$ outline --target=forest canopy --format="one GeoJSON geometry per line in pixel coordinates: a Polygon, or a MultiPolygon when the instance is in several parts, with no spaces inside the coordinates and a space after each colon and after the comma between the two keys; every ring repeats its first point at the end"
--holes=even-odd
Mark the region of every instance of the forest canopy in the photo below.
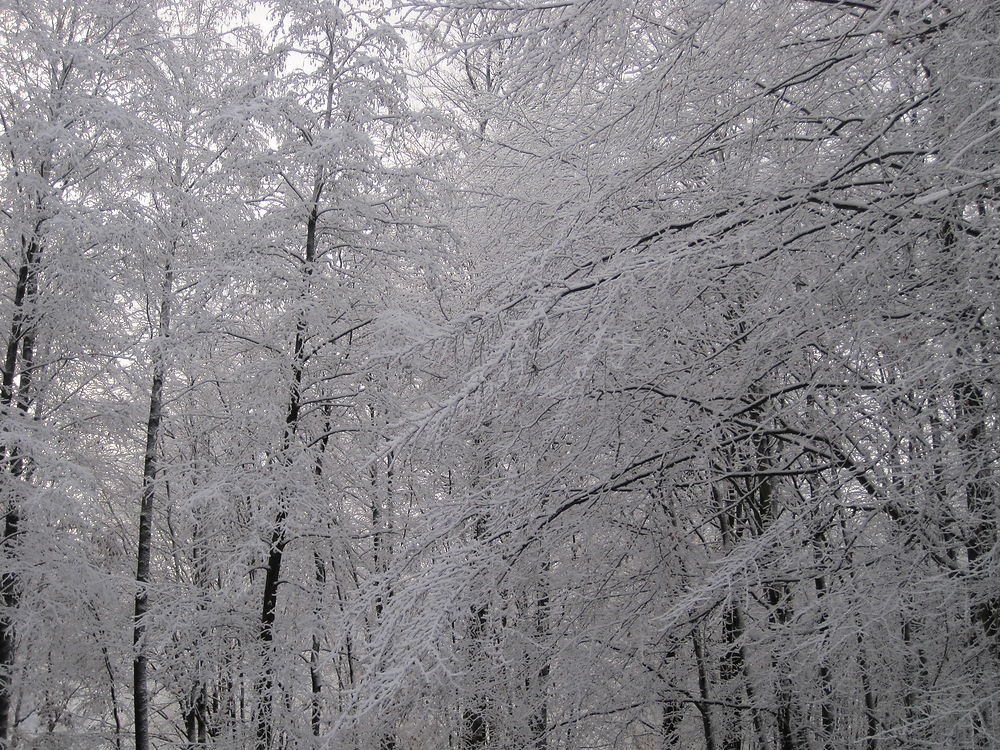
{"type": "Polygon", "coordinates": [[[794,750],[983,749],[1000,747],[1000,576],[997,395],[1000,271],[1000,8],[985,0],[0,0],[0,750],[585,750],[794,750]]]}

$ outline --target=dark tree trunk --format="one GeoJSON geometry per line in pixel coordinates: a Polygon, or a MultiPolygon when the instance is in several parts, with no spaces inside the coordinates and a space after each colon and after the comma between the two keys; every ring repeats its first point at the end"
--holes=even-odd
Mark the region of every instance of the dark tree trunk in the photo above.
{"type": "Polygon", "coordinates": [[[158,324],[158,344],[153,353],[153,370],[148,413],[141,493],[133,626],[133,687],[135,750],[149,750],[149,720],[148,659],[145,646],[146,620],[148,609],[148,587],[149,583],[155,486],[158,472],[158,448],[163,406],[163,388],[165,373],[165,356],[162,345],[170,332],[170,305],[173,281],[173,271],[168,258],[165,270],[158,324]]]}
{"type": "MultiPolygon", "coordinates": [[[[463,709],[462,715],[461,748],[465,750],[477,750],[486,746],[489,739],[490,732],[487,701],[482,689],[475,689],[468,697],[469,704],[463,709]]],[[[472,643],[477,644],[485,638],[487,633],[487,619],[488,607],[484,604],[474,606],[471,614],[469,638],[472,643]]]]}
{"type": "MultiPolygon", "coordinates": [[[[310,660],[310,690],[311,694],[310,721],[313,736],[318,738],[321,732],[322,712],[322,675],[320,669],[320,652],[322,643],[319,633],[314,632],[311,639],[310,660]]],[[[323,458],[329,443],[331,428],[331,404],[325,404],[323,408],[324,418],[324,429],[314,467],[314,475],[318,484],[323,474],[323,458]]],[[[327,581],[327,568],[323,558],[318,552],[314,552],[314,577],[319,593],[325,589],[327,581]]],[[[315,613],[318,621],[321,613],[318,607],[315,613]]]]}
{"type": "MultiPolygon", "coordinates": [[[[0,618],[0,750],[7,750],[10,730],[10,715],[12,691],[11,678],[15,653],[14,640],[15,636],[13,622],[10,614],[17,606],[18,601],[17,590],[17,576],[13,573],[5,571],[0,578],[0,591],[5,612],[0,618]]],[[[19,527],[19,513],[12,497],[11,505],[5,516],[3,542],[4,557],[9,559],[15,557],[15,545],[19,527]]]]}
{"type": "MultiPolygon", "coordinates": [[[[538,668],[535,679],[535,698],[537,705],[529,718],[529,730],[535,750],[546,750],[548,745],[547,738],[548,712],[547,687],[551,668],[548,658],[543,655],[541,664],[538,668]]],[[[535,616],[535,635],[538,643],[545,644],[549,634],[549,608],[550,604],[548,582],[549,560],[544,560],[541,566],[539,585],[539,592],[536,599],[535,616]]]]}
{"type": "MultiPolygon", "coordinates": [[[[953,386],[952,395],[955,406],[955,425],[960,457],[960,466],[965,486],[965,497],[972,527],[966,535],[966,549],[971,577],[986,582],[985,593],[979,595],[973,606],[973,614],[984,636],[988,648],[995,658],[1000,658],[1000,600],[994,580],[996,569],[985,568],[997,541],[997,502],[992,481],[990,455],[994,448],[987,424],[994,411],[982,384],[964,373],[953,386]]],[[[972,304],[961,309],[958,315],[959,330],[967,334],[968,340],[957,347],[956,359],[970,373],[980,366],[987,372],[990,363],[988,353],[988,334],[982,332],[983,325],[979,319],[987,312],[978,305],[972,304]]],[[[958,231],[953,222],[945,220],[941,226],[940,237],[946,256],[952,258],[959,249],[958,231]]],[[[955,268],[955,277],[961,279],[965,276],[955,268]]]]}
{"type": "MultiPolygon", "coordinates": [[[[41,253],[41,246],[37,238],[42,226],[38,223],[31,237],[21,237],[22,255],[15,288],[11,329],[7,344],[0,383],[0,408],[8,411],[14,407],[24,415],[30,406],[30,387],[31,369],[34,353],[34,338],[28,310],[36,299],[38,286],[38,265],[41,253]]],[[[0,750],[7,750],[11,727],[10,718],[12,703],[12,673],[15,660],[15,629],[12,614],[18,606],[18,577],[5,562],[5,570],[0,576],[0,598],[5,609],[0,618],[0,750]]],[[[16,493],[12,492],[8,494],[1,547],[2,559],[13,560],[17,558],[16,547],[21,524],[20,503],[16,493]]],[[[25,460],[15,446],[0,446],[0,459],[7,464],[2,468],[16,480],[21,479],[25,469],[25,460]]]]}
{"type": "Polygon", "coordinates": [[[717,750],[718,746],[713,725],[710,703],[711,698],[709,677],[700,635],[696,630],[692,636],[694,654],[698,675],[699,690],[701,701],[697,705],[701,715],[706,750],[717,750]]]}
{"type": "Polygon", "coordinates": [[[261,750],[270,750],[273,733],[273,701],[274,677],[273,630],[280,573],[284,549],[287,543],[284,527],[288,512],[282,509],[276,515],[271,537],[264,584],[259,633],[259,639],[263,648],[263,661],[260,678],[258,682],[258,706],[256,749],[261,750]]]}
{"type": "MultiPolygon", "coordinates": [[[[210,726],[215,707],[209,701],[209,685],[205,682],[207,671],[203,655],[199,654],[196,660],[196,672],[190,688],[189,705],[185,713],[185,724],[189,746],[193,750],[199,746],[205,746],[209,735],[214,731],[210,726]]],[[[192,532],[192,544],[191,555],[192,579],[198,598],[195,608],[199,613],[204,613],[206,600],[210,597],[210,583],[207,566],[207,546],[202,533],[202,523],[196,520],[192,532]]],[[[196,637],[199,641],[207,640],[210,631],[203,626],[199,625],[196,637]]],[[[198,465],[197,440],[192,455],[192,464],[198,465]]],[[[195,481],[193,488],[198,487],[195,481]]]]}
{"type": "MultiPolygon", "coordinates": [[[[463,699],[465,703],[462,713],[462,725],[460,735],[460,750],[477,750],[486,746],[489,741],[492,729],[489,719],[489,699],[486,688],[477,685],[463,699]]],[[[472,655],[478,659],[485,651],[483,644],[489,636],[489,605],[485,602],[479,602],[471,607],[469,622],[469,639],[472,655]]],[[[481,543],[486,544],[486,519],[480,515],[476,520],[473,532],[474,538],[481,543]]]]}
{"type": "MultiPolygon", "coordinates": [[[[257,684],[258,705],[255,749],[270,750],[273,738],[274,672],[273,634],[278,589],[284,552],[288,542],[285,526],[290,498],[283,492],[273,521],[266,565],[258,636],[262,649],[263,662],[257,684]]],[[[280,455],[280,460],[287,465],[291,462],[290,454],[294,438],[299,428],[302,384],[307,360],[306,345],[308,331],[303,312],[297,322],[293,350],[291,382],[280,455]]],[[[317,245],[318,204],[324,185],[318,177],[314,187],[312,207],[307,218],[303,276],[307,283],[312,275],[317,245]]]]}
{"type": "MultiPolygon", "coordinates": [[[[818,677],[823,696],[820,708],[821,724],[823,735],[822,741],[824,750],[829,750],[834,737],[835,719],[832,703],[833,688],[830,669],[824,660],[818,667],[818,677]]],[[[826,592],[826,579],[824,575],[819,575],[814,578],[814,586],[821,613],[819,619],[819,624],[821,631],[826,631],[826,617],[822,610],[822,605],[826,592]]],[[[821,530],[813,537],[813,547],[817,568],[821,568],[820,552],[825,540],[825,533],[821,530]]]]}
{"type": "Polygon", "coordinates": [[[865,708],[866,724],[865,750],[877,750],[878,746],[877,734],[879,730],[879,724],[877,714],[877,702],[871,687],[867,661],[865,654],[862,636],[859,631],[858,640],[858,662],[863,694],[863,700],[865,708]]]}
{"type": "MultiPolygon", "coordinates": [[[[322,714],[322,681],[319,661],[320,657],[321,641],[319,635],[314,632],[312,636],[309,665],[310,669],[311,713],[310,719],[312,732],[314,737],[320,737],[322,714]]],[[[324,588],[327,580],[326,568],[323,559],[318,553],[314,553],[315,581],[320,589],[324,588]]]]}
{"type": "Polygon", "coordinates": [[[660,728],[663,739],[663,745],[664,749],[677,747],[677,733],[683,719],[683,706],[678,701],[667,698],[660,699],[661,717],[661,724],[660,728]]]}
{"type": "MultiPolygon", "coordinates": [[[[392,596],[392,589],[385,579],[392,550],[391,539],[393,516],[394,454],[390,450],[385,459],[385,489],[383,498],[379,486],[379,462],[373,462],[370,474],[371,492],[371,516],[373,548],[373,569],[377,577],[374,605],[375,622],[377,626],[382,619],[385,605],[392,596]]],[[[397,743],[395,732],[379,729],[379,750],[395,750],[397,743]]],[[[378,435],[377,418],[377,410],[372,406],[370,412],[373,432],[378,435]]]]}
{"type": "MultiPolygon", "coordinates": [[[[973,526],[967,538],[966,549],[972,575],[989,580],[993,571],[981,569],[989,560],[996,541],[996,505],[987,457],[990,452],[989,440],[986,434],[987,405],[983,389],[970,381],[964,380],[955,385],[954,394],[958,427],[958,441],[963,461],[963,474],[966,478],[966,501],[973,526]]],[[[987,594],[975,604],[974,615],[993,654],[1000,658],[1000,596],[987,594]]]]}
{"type": "MultiPolygon", "coordinates": [[[[725,681],[733,679],[742,674],[744,687],[751,710],[754,727],[761,747],[770,750],[770,738],[764,725],[762,713],[756,706],[756,689],[750,672],[747,648],[744,638],[746,626],[742,608],[739,603],[733,602],[723,611],[723,634],[728,647],[720,665],[720,677],[725,681]]],[[[723,546],[726,551],[731,550],[735,542],[732,520],[729,510],[724,509],[719,516],[723,546]]],[[[735,731],[727,732],[724,738],[724,750],[739,750],[742,744],[742,732],[737,724],[735,731]]],[[[726,507],[716,498],[717,506],[726,507]]]]}

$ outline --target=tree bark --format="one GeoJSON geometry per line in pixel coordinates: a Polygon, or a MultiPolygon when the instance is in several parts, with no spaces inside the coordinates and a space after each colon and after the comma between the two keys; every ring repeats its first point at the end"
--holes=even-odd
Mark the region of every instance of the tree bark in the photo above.
{"type": "MultiPolygon", "coordinates": [[[[823,656],[824,660],[818,666],[818,676],[822,693],[822,701],[820,707],[821,724],[823,735],[822,741],[824,750],[829,750],[834,736],[835,722],[835,716],[831,701],[833,689],[830,670],[823,656]]],[[[826,594],[826,579],[824,575],[817,575],[814,579],[814,585],[817,601],[820,606],[819,626],[822,632],[826,630],[826,616],[822,609],[823,600],[826,594]]],[[[821,530],[813,537],[813,550],[817,568],[821,568],[820,553],[821,546],[825,541],[825,533],[821,530]]]]}
{"type": "Polygon", "coordinates": [[[163,387],[165,375],[165,355],[163,347],[170,330],[171,298],[173,285],[173,271],[169,256],[165,268],[158,322],[158,340],[153,351],[153,371],[148,412],[141,493],[133,625],[133,689],[135,750],[149,750],[149,716],[148,661],[145,643],[150,568],[155,485],[159,469],[158,453],[163,407],[163,387]]]}
{"type": "MultiPolygon", "coordinates": [[[[11,327],[6,349],[0,386],[0,407],[8,411],[15,407],[23,416],[29,408],[31,368],[34,354],[34,338],[28,310],[35,300],[38,288],[38,265],[42,249],[38,236],[42,225],[37,222],[31,236],[21,238],[22,254],[15,289],[11,327]]],[[[12,704],[12,673],[15,660],[15,628],[11,614],[18,606],[18,576],[6,565],[0,579],[0,599],[3,603],[4,612],[0,617],[0,750],[5,750],[9,745],[11,726],[10,715],[12,704]]],[[[20,504],[16,492],[8,495],[1,547],[3,558],[15,560],[17,539],[20,532],[20,504]]],[[[1,446],[0,459],[6,462],[4,469],[16,481],[22,478],[25,468],[24,458],[14,446],[1,446]]]]}
{"type": "Polygon", "coordinates": [[[877,736],[879,725],[877,714],[877,702],[871,687],[866,656],[864,649],[863,638],[859,630],[858,639],[858,664],[862,687],[865,710],[866,726],[865,750],[877,750],[878,746],[877,736]]]}
{"type": "MultiPolygon", "coordinates": [[[[529,718],[529,731],[535,750],[546,750],[548,745],[547,738],[548,712],[547,690],[551,666],[547,657],[544,656],[535,676],[535,698],[537,705],[529,718]]],[[[550,604],[548,578],[550,563],[548,559],[544,559],[541,565],[538,593],[535,604],[535,621],[534,626],[536,642],[541,645],[547,640],[549,633],[549,608],[550,604]]]]}
{"type": "MultiPolygon", "coordinates": [[[[319,633],[314,631],[312,636],[309,662],[311,702],[310,707],[310,722],[313,736],[318,738],[321,732],[322,710],[322,677],[320,669],[320,657],[321,641],[319,633]]],[[[314,467],[314,477],[318,483],[323,474],[323,458],[329,442],[331,426],[331,406],[327,404],[323,407],[324,417],[324,429],[314,467]]],[[[319,593],[325,588],[327,581],[327,569],[323,557],[318,551],[314,551],[314,578],[319,593]]],[[[317,619],[317,627],[321,613],[318,607],[314,612],[317,619]]]]}
{"type": "MultiPolygon", "coordinates": [[[[258,639],[262,647],[263,662],[258,683],[258,703],[256,738],[255,750],[270,750],[273,736],[273,704],[274,674],[273,633],[278,589],[284,552],[288,539],[285,527],[288,513],[286,491],[283,490],[273,522],[265,571],[258,639]]],[[[294,437],[299,428],[302,384],[307,359],[306,352],[307,325],[303,311],[297,322],[293,349],[291,381],[280,455],[280,461],[287,465],[291,461],[290,453],[294,437]]],[[[303,276],[308,282],[313,272],[313,263],[316,256],[319,201],[323,188],[321,179],[317,178],[314,188],[312,207],[307,218],[303,276]]]]}
{"type": "MultiPolygon", "coordinates": [[[[485,747],[489,739],[490,731],[486,699],[480,690],[473,690],[469,698],[470,704],[463,709],[462,716],[462,730],[460,740],[462,750],[478,750],[485,747]]],[[[487,616],[488,608],[484,603],[473,607],[470,623],[470,631],[469,635],[471,642],[475,644],[485,639],[487,631],[487,616]]]]}
{"type": "MultiPolygon", "coordinates": [[[[967,538],[966,550],[971,572],[975,576],[988,579],[992,571],[980,569],[988,562],[996,541],[995,501],[987,457],[990,450],[986,436],[986,419],[987,411],[984,392],[978,385],[968,380],[963,380],[955,385],[954,395],[958,425],[958,444],[961,452],[966,485],[965,489],[966,501],[973,527],[967,538]]],[[[1000,595],[986,595],[975,604],[974,615],[992,653],[1000,659],[1000,595]]]]}
{"type": "MultiPolygon", "coordinates": [[[[314,632],[312,636],[311,643],[309,664],[311,701],[310,706],[310,721],[313,736],[319,738],[321,730],[322,710],[322,678],[320,670],[320,657],[321,641],[319,635],[314,632]]],[[[314,568],[315,581],[320,588],[325,587],[326,581],[326,568],[322,558],[318,553],[314,553],[314,568]]]]}
{"type": "MultiPolygon", "coordinates": [[[[755,706],[756,690],[749,668],[747,648],[744,638],[746,627],[742,608],[736,601],[725,608],[723,616],[723,631],[728,647],[720,666],[720,677],[725,681],[742,674],[748,702],[751,706],[755,706]]],[[[723,546],[726,551],[731,549],[735,542],[729,510],[725,509],[719,515],[723,546]]],[[[752,707],[751,711],[754,726],[761,747],[770,750],[771,746],[770,738],[764,725],[761,710],[752,707]]],[[[724,738],[724,750],[739,750],[742,744],[742,733],[738,729],[734,732],[728,732],[724,738]]],[[[716,502],[719,507],[725,508],[717,495],[716,502]]],[[[713,487],[713,493],[718,495],[718,490],[713,487]]]]}
{"type": "Polygon", "coordinates": [[[259,632],[263,662],[257,691],[259,703],[257,721],[257,731],[256,746],[257,750],[270,750],[273,733],[273,718],[274,656],[272,652],[274,621],[280,572],[284,550],[287,543],[284,525],[287,515],[286,509],[280,509],[276,515],[270,541],[263,592],[259,632]]]}
{"type": "MultiPolygon", "coordinates": [[[[0,750],[7,750],[10,733],[10,712],[12,700],[12,686],[11,673],[13,669],[15,654],[15,634],[13,620],[10,614],[18,606],[17,577],[14,573],[5,571],[0,578],[0,589],[5,613],[0,618],[0,750]]],[[[3,539],[4,558],[9,559],[15,557],[15,544],[19,529],[19,511],[16,507],[14,498],[10,498],[11,505],[5,516],[3,539]]]]}
{"type": "Polygon", "coordinates": [[[711,708],[709,703],[711,699],[708,675],[701,638],[696,629],[692,636],[694,653],[698,675],[699,691],[702,701],[697,706],[702,718],[702,724],[705,741],[706,750],[717,750],[718,746],[712,719],[711,708]]]}

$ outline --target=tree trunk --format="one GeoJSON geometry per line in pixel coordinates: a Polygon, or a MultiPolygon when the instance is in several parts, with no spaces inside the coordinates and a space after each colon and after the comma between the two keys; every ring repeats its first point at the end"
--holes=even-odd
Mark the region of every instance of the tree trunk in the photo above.
{"type": "MultiPolygon", "coordinates": [[[[1000,600],[992,579],[997,571],[983,568],[989,562],[990,554],[997,542],[997,504],[991,479],[990,453],[994,449],[986,423],[993,411],[981,384],[974,381],[970,375],[964,373],[953,386],[952,392],[955,408],[955,425],[960,457],[960,466],[965,486],[965,498],[972,525],[965,543],[971,577],[988,581],[987,592],[973,604],[974,616],[983,633],[988,648],[995,658],[1000,659],[1000,600]]],[[[959,311],[957,318],[961,329],[969,338],[957,346],[956,359],[970,374],[981,364],[985,372],[989,365],[987,334],[978,332],[982,326],[979,320],[986,311],[976,304],[970,304],[959,311]]],[[[959,249],[958,231],[952,221],[944,220],[940,229],[940,238],[946,258],[952,259],[959,249]]],[[[958,279],[963,278],[954,260],[956,267],[953,272],[958,279]]]]}
{"type": "MultiPolygon", "coordinates": [[[[834,736],[835,718],[831,701],[833,689],[830,670],[823,656],[823,660],[818,667],[818,675],[822,696],[820,708],[821,724],[823,735],[822,741],[824,750],[829,750],[834,736]]],[[[826,630],[826,617],[822,610],[822,605],[826,592],[826,579],[824,575],[819,575],[814,578],[814,586],[818,603],[820,607],[819,626],[821,632],[826,630]]],[[[813,550],[817,568],[821,568],[820,549],[825,540],[825,534],[822,530],[813,537],[813,550]]]]}
{"type": "Polygon", "coordinates": [[[866,724],[865,750],[877,750],[878,744],[877,736],[879,725],[877,714],[877,702],[871,687],[867,662],[864,649],[863,638],[859,630],[858,639],[858,662],[863,694],[863,700],[865,708],[866,724]]]}
{"type": "Polygon", "coordinates": [[[663,740],[663,746],[664,750],[677,747],[678,740],[677,733],[683,719],[683,707],[678,701],[667,698],[660,698],[661,718],[660,729],[663,740]]]}
{"type": "MultiPolygon", "coordinates": [[[[14,626],[11,614],[17,606],[17,576],[13,573],[5,571],[0,578],[0,592],[4,608],[4,614],[0,616],[0,750],[7,750],[10,731],[10,715],[12,692],[11,674],[13,669],[15,653],[15,637],[14,626]]],[[[3,539],[4,558],[10,559],[15,557],[15,545],[19,527],[19,511],[15,504],[15,500],[12,496],[9,501],[10,505],[5,516],[3,539]]]]}
{"type": "MultiPolygon", "coordinates": [[[[42,249],[37,237],[42,225],[39,221],[34,228],[32,235],[21,239],[22,255],[15,288],[11,329],[7,344],[0,387],[0,407],[8,411],[15,406],[22,415],[29,409],[31,368],[34,354],[34,338],[27,310],[34,303],[38,288],[38,265],[42,249]]],[[[12,674],[15,658],[15,629],[11,615],[18,605],[18,578],[6,564],[6,569],[0,577],[0,599],[3,603],[4,612],[0,617],[0,750],[8,748],[11,727],[10,714],[12,703],[12,674]]],[[[6,559],[15,559],[17,539],[20,529],[20,503],[16,493],[11,492],[8,497],[0,549],[6,559]]],[[[22,478],[25,470],[24,458],[15,446],[1,446],[0,459],[7,462],[3,469],[17,481],[22,478]]]]}
{"type": "MultiPolygon", "coordinates": [[[[391,553],[391,537],[393,518],[394,453],[390,450],[385,459],[385,486],[384,497],[380,497],[379,482],[379,462],[373,462],[370,475],[371,487],[371,517],[373,540],[373,570],[377,578],[374,602],[374,610],[376,626],[381,622],[385,605],[392,595],[392,590],[387,584],[385,574],[387,570],[391,553]]],[[[395,733],[379,728],[379,750],[394,750],[397,744],[395,733]]],[[[378,435],[376,423],[377,410],[370,406],[373,432],[378,435]]]]}
{"type": "MultiPolygon", "coordinates": [[[[320,658],[321,640],[318,632],[314,632],[312,636],[309,662],[311,702],[310,707],[310,720],[313,736],[318,738],[321,732],[322,710],[322,677],[320,669],[320,658]]],[[[331,408],[329,403],[323,406],[324,420],[324,429],[314,467],[314,477],[318,483],[323,474],[323,458],[328,446],[331,428],[331,408]]],[[[323,558],[318,551],[314,551],[314,579],[317,585],[318,594],[327,586],[327,569],[323,558]]],[[[321,612],[318,606],[314,613],[317,619],[317,628],[321,612]]]]}
{"type": "MultiPolygon", "coordinates": [[[[543,657],[542,663],[538,668],[535,679],[535,698],[537,705],[529,718],[529,731],[535,750],[546,750],[547,744],[548,706],[547,693],[551,665],[547,657],[543,657]]],[[[548,580],[549,560],[545,558],[541,565],[538,594],[536,599],[534,631],[537,644],[544,644],[549,634],[549,608],[550,604],[548,580]]]]}
{"type": "Polygon", "coordinates": [[[173,282],[172,261],[168,258],[165,269],[158,323],[158,340],[153,352],[153,370],[147,422],[141,494],[133,626],[133,687],[135,750],[149,750],[149,718],[148,663],[145,644],[146,624],[145,620],[148,609],[148,585],[150,578],[150,566],[155,486],[158,470],[158,447],[163,406],[163,386],[165,374],[165,355],[163,348],[170,329],[170,306],[173,282]]]}
{"type": "Polygon", "coordinates": [[[271,537],[263,591],[259,633],[263,662],[257,688],[259,704],[258,710],[256,746],[257,750],[270,750],[273,732],[273,700],[274,676],[273,631],[278,585],[283,554],[287,541],[284,525],[288,514],[285,509],[280,509],[275,518],[271,537]]]}
{"type": "MultiPolygon", "coordinates": [[[[273,521],[264,581],[258,639],[262,647],[263,662],[258,683],[258,702],[255,750],[270,750],[273,736],[273,705],[274,675],[273,634],[276,603],[284,550],[288,542],[285,526],[287,518],[289,497],[279,497],[279,505],[273,521]]],[[[290,453],[294,437],[299,428],[302,383],[307,359],[306,349],[307,327],[304,313],[300,313],[296,328],[293,350],[291,382],[280,455],[280,460],[287,465],[291,460],[290,453]]],[[[303,276],[307,281],[312,276],[317,244],[318,203],[324,187],[320,177],[315,183],[311,210],[307,218],[303,276]]]]}
{"type": "MultiPolygon", "coordinates": [[[[764,725],[762,713],[756,706],[756,689],[750,672],[747,648],[744,638],[746,627],[742,607],[734,601],[723,613],[723,632],[728,648],[720,666],[720,676],[724,682],[742,674],[747,699],[750,706],[754,727],[761,747],[767,750],[771,748],[770,737],[764,725]]],[[[735,543],[729,510],[725,509],[719,515],[723,546],[726,551],[730,550],[735,543]]],[[[724,738],[724,750],[740,750],[742,743],[742,733],[737,725],[736,732],[727,732],[724,738]]],[[[725,507],[716,496],[716,502],[719,507],[725,507]]],[[[717,489],[713,488],[713,494],[719,494],[717,489]]]]}
{"type": "MultiPolygon", "coordinates": [[[[973,526],[967,538],[966,550],[972,575],[988,580],[995,571],[981,569],[990,560],[990,554],[996,543],[996,506],[987,457],[991,447],[987,436],[986,421],[988,411],[982,388],[968,380],[963,380],[955,385],[954,394],[958,427],[958,442],[962,457],[966,502],[973,526]]],[[[975,604],[974,615],[992,653],[1000,659],[1000,596],[987,594],[975,604]]]]}
{"type": "Polygon", "coordinates": [[[711,707],[709,702],[711,698],[709,684],[709,678],[700,635],[696,629],[692,635],[694,653],[698,675],[699,689],[701,700],[697,705],[701,715],[706,750],[717,750],[718,746],[712,719],[711,707]]]}
{"type": "MultiPolygon", "coordinates": [[[[322,714],[322,681],[320,669],[320,655],[321,641],[319,635],[314,632],[312,636],[309,662],[311,699],[310,718],[312,732],[314,737],[320,737],[322,714]]],[[[325,587],[326,581],[326,567],[321,556],[318,552],[314,554],[314,573],[317,586],[321,589],[325,587]]],[[[314,613],[319,617],[319,612],[314,613]]]]}
{"type": "MultiPolygon", "coordinates": [[[[463,698],[462,723],[460,735],[460,750],[478,750],[486,746],[489,741],[492,730],[489,718],[489,698],[486,687],[476,686],[463,698]]],[[[469,633],[470,655],[474,659],[482,657],[486,652],[484,645],[489,635],[489,605],[485,601],[472,604],[469,620],[469,633]]],[[[486,519],[481,514],[475,521],[473,533],[474,539],[481,544],[486,544],[486,519]]]]}

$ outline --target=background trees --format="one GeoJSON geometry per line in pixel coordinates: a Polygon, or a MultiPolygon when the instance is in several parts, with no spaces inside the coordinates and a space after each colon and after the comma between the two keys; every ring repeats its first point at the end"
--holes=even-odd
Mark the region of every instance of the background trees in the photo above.
{"type": "Polygon", "coordinates": [[[988,3],[584,2],[564,3],[415,2],[391,12],[379,3],[9,3],[2,8],[4,313],[3,433],[5,525],[0,636],[0,747],[150,747],[765,748],[991,747],[997,743],[996,214],[997,14],[988,3]]]}
{"type": "Polygon", "coordinates": [[[150,41],[150,13],[131,4],[106,3],[98,7],[59,3],[14,3],[2,6],[4,96],[0,111],[3,134],[3,233],[5,348],[3,371],[4,529],[3,611],[0,618],[0,747],[15,744],[18,737],[52,737],[57,727],[78,724],[94,705],[102,717],[111,711],[107,693],[112,647],[98,618],[114,595],[88,557],[87,536],[105,537],[108,528],[94,495],[93,456],[77,449],[95,415],[93,397],[99,383],[115,377],[129,341],[120,333],[124,317],[118,285],[125,274],[122,253],[133,233],[130,218],[108,188],[111,180],[135,156],[128,134],[135,126],[139,88],[130,75],[140,66],[136,50],[150,41]],[[80,624],[78,644],[66,643],[63,630],[68,623],[80,624]]]}
{"type": "MultiPolygon", "coordinates": [[[[943,322],[959,278],[989,280],[996,253],[977,243],[989,221],[990,156],[979,161],[969,182],[941,166],[977,139],[938,130],[942,108],[976,120],[994,109],[993,73],[942,75],[926,63],[956,34],[982,67],[995,59],[995,43],[970,41],[992,22],[985,7],[840,5],[802,2],[776,15],[750,5],[577,4],[477,10],[461,3],[423,3],[421,20],[456,49],[455,92],[470,60],[504,47],[504,80],[491,112],[518,112],[508,126],[474,124],[494,167],[476,188],[503,228],[493,247],[512,250],[483,288],[502,295],[476,323],[484,351],[428,423],[461,424],[472,443],[487,424],[505,459],[489,494],[504,516],[490,519],[495,552],[481,566],[511,572],[534,545],[565,558],[551,569],[580,570],[584,607],[548,636],[549,651],[574,655],[554,668],[549,723],[565,743],[703,742],[712,747],[799,747],[899,741],[930,746],[989,744],[992,689],[951,685],[946,631],[985,654],[993,636],[973,603],[980,558],[959,541],[979,532],[957,530],[991,480],[986,442],[977,444],[982,483],[966,490],[931,477],[989,431],[984,421],[963,429],[964,401],[987,391],[954,384],[956,325],[943,322]],[[960,229],[942,234],[935,203],[969,190],[952,208],[960,229]],[[961,272],[933,265],[957,255],[959,234],[978,260],[961,272]],[[602,591],[620,597],[608,621],[599,613],[602,591]],[[554,477],[533,465],[538,454],[561,463],[554,477]],[[696,706],[700,719],[676,717],[679,704],[696,706]],[[943,683],[956,700],[939,703],[931,696],[943,683]],[[948,599],[932,581],[949,580],[948,599]],[[615,675],[594,685],[588,675],[615,675]]],[[[993,320],[992,293],[966,319],[993,320]]],[[[484,493],[475,492],[466,515],[478,514],[484,493]]],[[[483,101],[472,79],[469,102],[483,101]]]]}

